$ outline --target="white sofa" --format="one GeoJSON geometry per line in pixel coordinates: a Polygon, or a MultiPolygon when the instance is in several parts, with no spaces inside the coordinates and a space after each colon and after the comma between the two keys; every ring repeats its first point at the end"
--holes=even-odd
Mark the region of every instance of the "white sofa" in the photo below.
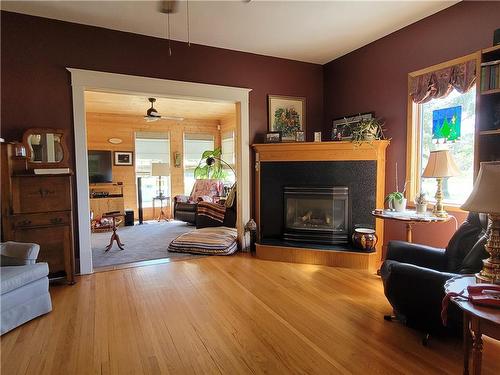
{"type": "Polygon", "coordinates": [[[51,299],[49,294],[48,267],[47,263],[36,263],[36,259],[40,248],[38,244],[10,242],[0,243],[0,299],[1,313],[0,334],[2,335],[34,318],[52,311],[51,299]]]}

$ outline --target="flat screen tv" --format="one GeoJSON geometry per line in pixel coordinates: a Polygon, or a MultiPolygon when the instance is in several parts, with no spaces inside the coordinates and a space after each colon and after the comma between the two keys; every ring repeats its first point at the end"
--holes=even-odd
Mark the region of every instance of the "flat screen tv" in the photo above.
{"type": "Polygon", "coordinates": [[[88,159],[89,181],[91,183],[107,183],[112,182],[112,151],[104,151],[88,150],[88,159]]]}

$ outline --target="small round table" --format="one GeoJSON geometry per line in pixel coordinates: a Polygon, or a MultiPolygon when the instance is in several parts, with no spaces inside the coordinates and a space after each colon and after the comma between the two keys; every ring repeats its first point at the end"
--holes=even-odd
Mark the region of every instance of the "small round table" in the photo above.
{"type": "MultiPolygon", "coordinates": [[[[451,300],[464,312],[464,328],[463,332],[464,348],[464,365],[463,374],[469,374],[469,359],[472,348],[472,374],[476,375],[481,373],[482,352],[483,345],[482,338],[483,334],[500,341],[500,309],[489,307],[485,307],[473,304],[461,298],[452,298],[451,300]]],[[[476,280],[474,275],[462,275],[452,278],[446,282],[444,287],[445,293],[454,292],[459,293],[465,290],[465,296],[467,296],[467,285],[476,285],[476,280]]]]}
{"type": "Polygon", "coordinates": [[[112,247],[113,243],[115,240],[118,246],[121,250],[124,250],[124,245],[120,240],[119,236],[117,232],[116,219],[120,217],[123,217],[125,215],[122,213],[113,213],[111,214],[103,214],[102,217],[104,218],[111,219],[112,221],[112,230],[113,232],[110,239],[109,245],[106,246],[105,252],[109,251],[112,247]]]}
{"type": "Polygon", "coordinates": [[[445,217],[439,217],[435,216],[430,212],[422,214],[418,214],[414,211],[409,210],[402,212],[383,210],[384,212],[372,211],[372,215],[378,218],[386,220],[392,220],[404,222],[406,223],[406,241],[412,243],[412,228],[413,224],[418,223],[427,223],[446,222],[450,220],[451,216],[445,217]]]}
{"type": "Polygon", "coordinates": [[[162,195],[161,196],[157,196],[153,198],[153,218],[155,215],[155,201],[158,200],[160,201],[160,213],[157,219],[158,223],[159,222],[163,219],[167,221],[169,220],[163,209],[163,201],[167,201],[167,205],[164,207],[169,207],[170,209],[170,196],[166,196],[162,195]]]}

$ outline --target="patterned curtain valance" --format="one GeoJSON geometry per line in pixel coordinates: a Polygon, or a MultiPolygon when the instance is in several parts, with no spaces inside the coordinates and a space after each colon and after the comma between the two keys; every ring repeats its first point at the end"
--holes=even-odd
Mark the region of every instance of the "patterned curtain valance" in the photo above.
{"type": "Polygon", "coordinates": [[[418,104],[427,102],[434,98],[442,98],[449,94],[454,88],[461,93],[465,93],[473,86],[476,81],[476,60],[471,60],[466,62],[428,73],[411,78],[409,94],[413,101],[418,104]]]}

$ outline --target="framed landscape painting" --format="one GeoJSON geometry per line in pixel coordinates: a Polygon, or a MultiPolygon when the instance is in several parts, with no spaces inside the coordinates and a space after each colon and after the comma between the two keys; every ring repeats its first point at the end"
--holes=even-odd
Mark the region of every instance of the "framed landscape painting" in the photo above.
{"type": "Polygon", "coordinates": [[[301,97],[293,97],[270,95],[268,97],[268,104],[269,118],[268,120],[269,132],[281,132],[282,141],[295,141],[296,137],[296,132],[301,131],[305,132],[306,120],[305,122],[306,106],[306,99],[301,97]]]}

